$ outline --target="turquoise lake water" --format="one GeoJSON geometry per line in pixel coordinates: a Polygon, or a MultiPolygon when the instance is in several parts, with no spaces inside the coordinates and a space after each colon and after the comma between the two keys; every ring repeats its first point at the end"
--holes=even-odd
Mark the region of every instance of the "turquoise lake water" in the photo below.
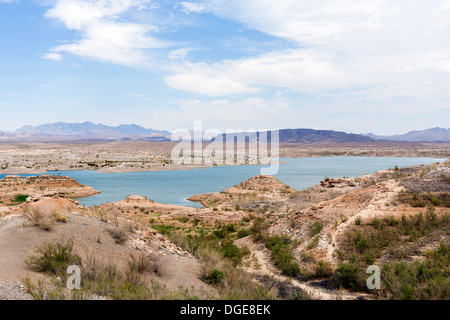
{"type": "MultiPolygon", "coordinates": [[[[121,200],[130,195],[140,195],[145,196],[157,202],[195,207],[202,207],[199,203],[191,202],[186,199],[193,195],[213,192],[217,192],[240,183],[260,173],[260,166],[252,165],[242,165],[240,166],[225,166],[190,170],[120,173],[99,173],[95,171],[67,171],[49,172],[45,174],[58,174],[75,178],[78,182],[92,187],[102,193],[90,197],[78,199],[81,205],[91,206],[121,200]]],[[[326,177],[332,178],[345,177],[355,177],[398,166],[407,167],[422,164],[431,164],[445,159],[425,158],[360,157],[318,157],[316,158],[282,158],[281,160],[289,163],[280,165],[279,172],[273,176],[295,189],[300,190],[318,183],[326,177]]],[[[1,179],[5,175],[0,175],[1,179]]]]}

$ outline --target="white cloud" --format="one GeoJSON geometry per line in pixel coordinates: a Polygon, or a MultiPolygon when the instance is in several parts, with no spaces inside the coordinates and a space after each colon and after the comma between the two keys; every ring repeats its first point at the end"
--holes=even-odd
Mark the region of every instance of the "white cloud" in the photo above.
{"type": "Polygon", "coordinates": [[[193,12],[196,13],[203,13],[208,11],[209,9],[209,7],[207,3],[199,3],[185,2],[181,2],[180,5],[181,6],[183,11],[188,14],[193,12]]]}
{"type": "Polygon", "coordinates": [[[149,0],[97,0],[93,1],[85,0],[58,0],[54,6],[44,14],[49,18],[54,18],[63,22],[68,29],[78,31],[82,39],[72,43],[57,46],[51,49],[51,53],[68,53],[105,62],[131,66],[139,66],[148,65],[149,61],[148,49],[162,48],[169,44],[155,39],[149,34],[159,31],[157,27],[148,24],[125,22],[123,16],[131,10],[140,10],[149,0]]]}
{"type": "Polygon", "coordinates": [[[291,42],[292,50],[272,52],[257,56],[238,60],[209,63],[187,64],[165,80],[173,88],[197,93],[208,94],[207,90],[195,86],[189,81],[199,79],[201,84],[222,85],[225,78],[229,86],[211,89],[210,95],[222,95],[246,92],[263,87],[287,88],[305,92],[320,92],[338,89],[352,90],[370,87],[383,96],[397,96],[400,92],[411,97],[419,95],[433,97],[437,89],[447,91],[441,84],[450,71],[450,8],[448,1],[402,0],[393,2],[386,0],[363,1],[349,0],[302,1],[292,0],[211,0],[193,2],[183,7],[201,8],[201,12],[207,11],[223,18],[241,23],[247,27],[291,42]]]}
{"type": "Polygon", "coordinates": [[[166,77],[166,83],[173,88],[180,90],[188,91],[206,95],[226,95],[231,94],[254,93],[260,91],[258,87],[263,86],[288,88],[299,91],[314,91],[322,89],[336,88],[348,84],[349,79],[332,66],[332,56],[326,57],[322,54],[312,50],[293,50],[289,51],[273,52],[248,59],[234,60],[229,60],[209,65],[204,63],[188,64],[183,67],[174,75],[166,77]]]}
{"type": "Polygon", "coordinates": [[[47,54],[43,54],[40,56],[44,59],[46,59],[58,61],[62,60],[62,55],[59,53],[45,53],[47,54]]]}
{"type": "Polygon", "coordinates": [[[181,49],[177,49],[170,51],[168,55],[166,56],[170,59],[181,59],[185,58],[188,54],[190,52],[194,50],[195,49],[189,48],[179,48],[181,49]]]}

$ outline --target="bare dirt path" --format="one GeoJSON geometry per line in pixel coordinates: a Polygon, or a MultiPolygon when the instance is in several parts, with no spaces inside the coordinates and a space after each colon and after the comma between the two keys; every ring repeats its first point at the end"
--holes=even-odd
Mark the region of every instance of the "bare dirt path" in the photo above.
{"type": "Polygon", "coordinates": [[[246,271],[255,274],[268,276],[278,281],[283,282],[287,281],[292,285],[300,289],[313,299],[324,300],[347,300],[370,299],[370,295],[358,293],[354,293],[343,289],[336,289],[325,287],[319,280],[302,281],[284,276],[275,268],[270,258],[270,253],[263,244],[254,243],[249,235],[248,237],[239,239],[235,243],[238,247],[247,246],[251,252],[252,260],[252,267],[246,269],[246,271]]]}
{"type": "MultiPolygon", "coordinates": [[[[403,188],[394,180],[390,180],[381,183],[379,189],[374,194],[368,205],[362,210],[350,217],[345,222],[341,222],[331,234],[331,243],[338,244],[338,237],[342,235],[349,226],[354,225],[357,219],[366,220],[373,219],[376,217],[384,217],[389,211],[389,214],[395,214],[395,211],[391,211],[389,207],[386,205],[392,202],[403,188]]],[[[330,261],[335,262],[334,254],[336,247],[331,245],[327,247],[327,259],[330,261]]]]}

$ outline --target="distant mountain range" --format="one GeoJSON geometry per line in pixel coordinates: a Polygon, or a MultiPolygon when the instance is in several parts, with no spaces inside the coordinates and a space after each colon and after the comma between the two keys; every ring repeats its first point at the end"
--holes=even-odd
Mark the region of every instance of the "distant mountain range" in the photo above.
{"type": "Polygon", "coordinates": [[[450,129],[436,127],[431,129],[416,131],[412,131],[402,135],[394,135],[390,136],[376,135],[371,133],[363,135],[372,138],[382,140],[396,141],[407,142],[450,142],[450,129]]]}
{"type": "MultiPolygon", "coordinates": [[[[51,124],[45,124],[37,126],[25,126],[17,130],[8,132],[0,130],[0,141],[65,141],[88,140],[135,140],[158,141],[170,141],[171,135],[170,131],[149,129],[135,124],[125,124],[117,126],[111,126],[89,122],[79,123],[70,123],[58,122],[51,124]]],[[[383,136],[372,134],[355,134],[329,130],[299,129],[283,129],[279,130],[279,141],[286,143],[307,143],[330,142],[340,143],[357,142],[395,141],[410,142],[450,142],[450,129],[438,128],[427,129],[429,130],[416,131],[412,131],[403,135],[383,136]]],[[[237,134],[238,140],[241,135],[237,134]]]]}
{"type": "MultiPolygon", "coordinates": [[[[377,142],[378,140],[367,136],[336,131],[328,130],[300,129],[278,129],[279,135],[279,142],[284,143],[308,143],[331,142],[339,143],[356,142],[377,142]]],[[[239,141],[243,141],[247,138],[245,133],[237,133],[235,134],[231,134],[223,135],[223,139],[233,139],[235,138],[239,141]]],[[[271,140],[271,135],[269,132],[267,139],[269,143],[271,140]]],[[[257,137],[260,135],[257,133],[257,137]]]]}
{"type": "Polygon", "coordinates": [[[339,143],[350,142],[374,142],[377,140],[363,135],[361,135],[329,130],[298,129],[297,129],[284,129],[279,131],[279,138],[280,142],[297,143],[305,143],[328,142],[335,142],[339,143]]]}
{"type": "Polygon", "coordinates": [[[64,140],[115,140],[126,139],[165,141],[169,141],[171,133],[164,130],[157,130],[149,129],[133,124],[125,125],[121,125],[114,127],[101,124],[95,124],[91,122],[77,123],[69,123],[60,122],[51,124],[45,124],[37,126],[25,126],[12,132],[0,132],[0,140],[42,141],[51,140],[61,141],[64,140]]]}

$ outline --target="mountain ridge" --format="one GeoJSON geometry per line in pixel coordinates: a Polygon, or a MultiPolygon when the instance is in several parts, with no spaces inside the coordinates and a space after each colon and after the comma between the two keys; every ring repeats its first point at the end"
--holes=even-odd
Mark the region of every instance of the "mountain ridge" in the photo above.
{"type": "MultiPolygon", "coordinates": [[[[171,133],[166,130],[156,130],[138,125],[134,124],[121,124],[117,126],[111,126],[87,121],[80,123],[69,123],[63,122],[49,123],[36,126],[26,125],[14,131],[4,131],[0,130],[0,141],[72,141],[95,140],[120,140],[171,141],[171,133]]],[[[377,135],[372,133],[362,134],[346,133],[346,132],[331,130],[318,130],[306,128],[288,129],[278,129],[280,143],[309,143],[332,142],[340,143],[353,142],[378,142],[382,141],[401,142],[450,142],[450,129],[436,127],[431,129],[411,131],[402,135],[377,135]]],[[[245,134],[238,133],[227,136],[230,137],[234,136],[240,139],[244,138],[245,134]]]]}
{"type": "Polygon", "coordinates": [[[29,139],[36,138],[54,137],[59,139],[68,138],[69,140],[78,139],[84,140],[87,139],[96,139],[115,140],[127,138],[152,137],[159,137],[168,140],[170,135],[170,132],[163,130],[148,129],[135,124],[122,124],[118,126],[110,126],[102,124],[97,124],[87,121],[82,123],[70,123],[60,122],[44,124],[36,126],[31,126],[27,125],[11,132],[3,132],[4,135],[12,137],[28,137],[29,139]]]}
{"type": "Polygon", "coordinates": [[[434,127],[436,128],[432,128],[423,130],[415,130],[408,132],[404,134],[390,135],[378,135],[371,133],[365,134],[361,134],[371,138],[388,141],[411,142],[450,142],[450,129],[446,128],[434,127]]]}

